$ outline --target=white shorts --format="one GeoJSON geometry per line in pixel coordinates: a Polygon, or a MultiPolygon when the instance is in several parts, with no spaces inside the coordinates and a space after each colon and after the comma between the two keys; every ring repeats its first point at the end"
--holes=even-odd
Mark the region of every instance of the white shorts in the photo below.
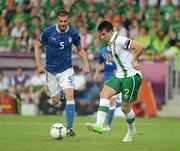
{"type": "Polygon", "coordinates": [[[46,80],[49,90],[51,98],[52,97],[58,95],[61,90],[64,89],[62,90],[69,88],[73,88],[74,90],[74,72],[73,68],[70,68],[61,73],[55,74],[51,74],[53,73],[46,72],[46,80]]]}

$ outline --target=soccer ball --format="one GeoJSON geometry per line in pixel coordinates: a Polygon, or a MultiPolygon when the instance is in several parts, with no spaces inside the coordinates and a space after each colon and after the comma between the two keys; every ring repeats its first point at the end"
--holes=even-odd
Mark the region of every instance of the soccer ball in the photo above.
{"type": "Polygon", "coordinates": [[[64,125],[60,123],[56,123],[52,125],[50,129],[50,134],[52,138],[57,139],[62,139],[66,136],[67,130],[65,126],[64,128],[64,125]]]}

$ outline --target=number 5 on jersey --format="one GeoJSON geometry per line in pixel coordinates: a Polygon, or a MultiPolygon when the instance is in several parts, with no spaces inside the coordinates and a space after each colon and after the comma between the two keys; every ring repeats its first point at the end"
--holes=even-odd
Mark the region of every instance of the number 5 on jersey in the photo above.
{"type": "Polygon", "coordinates": [[[60,49],[64,49],[64,42],[60,42],[60,49]]]}

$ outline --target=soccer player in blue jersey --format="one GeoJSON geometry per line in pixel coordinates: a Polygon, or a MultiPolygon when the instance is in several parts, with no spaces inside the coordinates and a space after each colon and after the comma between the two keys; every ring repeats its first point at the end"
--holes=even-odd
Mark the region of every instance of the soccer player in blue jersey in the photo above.
{"type": "MultiPolygon", "coordinates": [[[[98,78],[101,71],[103,71],[103,80],[104,84],[115,74],[116,70],[117,69],[112,57],[112,52],[110,48],[110,46],[103,48],[99,51],[98,61],[98,65],[97,63],[95,73],[92,80],[97,81],[98,78]]],[[[111,130],[111,125],[115,110],[115,107],[119,107],[120,106],[121,94],[121,93],[119,94],[114,96],[110,98],[110,106],[109,111],[107,116],[107,120],[105,128],[102,130],[107,131],[111,130]]]]}
{"type": "Polygon", "coordinates": [[[75,45],[78,51],[79,55],[82,59],[83,63],[82,74],[86,74],[89,73],[89,65],[86,54],[84,50],[81,46],[81,41],[78,32],[74,29],[68,26],[68,20],[69,13],[65,10],[58,11],[56,16],[57,22],[55,25],[45,28],[35,46],[35,59],[37,66],[38,72],[43,73],[46,71],[46,75],[47,83],[49,90],[53,106],[60,104],[60,92],[62,88],[65,95],[66,100],[66,104],[65,111],[66,109],[67,131],[67,136],[75,136],[75,133],[73,129],[73,124],[75,111],[74,90],[74,72],[72,64],[72,45],[75,45]],[[45,69],[40,59],[41,53],[41,47],[44,46],[46,50],[46,66],[45,69]]]}

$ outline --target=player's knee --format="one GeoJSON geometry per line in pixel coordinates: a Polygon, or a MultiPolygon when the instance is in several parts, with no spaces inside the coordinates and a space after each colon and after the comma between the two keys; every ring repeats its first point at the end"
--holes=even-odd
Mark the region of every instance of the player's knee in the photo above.
{"type": "Polygon", "coordinates": [[[100,98],[105,98],[109,99],[110,98],[107,92],[102,90],[100,93],[100,98]]]}
{"type": "Polygon", "coordinates": [[[130,104],[125,103],[121,103],[121,111],[122,109],[123,113],[125,113],[125,114],[129,112],[131,108],[130,105],[130,104]]]}
{"type": "Polygon", "coordinates": [[[110,100],[110,105],[111,107],[115,106],[115,100],[112,96],[110,100]]]}
{"type": "Polygon", "coordinates": [[[70,100],[74,100],[74,89],[70,88],[66,89],[64,89],[64,94],[67,101],[70,100]]]}
{"type": "Polygon", "coordinates": [[[59,97],[56,96],[51,98],[52,99],[52,103],[53,105],[57,105],[59,102],[59,97]]]}
{"type": "Polygon", "coordinates": [[[101,91],[100,94],[100,98],[104,98],[105,96],[103,91],[101,91]]]}
{"type": "Polygon", "coordinates": [[[74,97],[72,93],[65,93],[66,100],[74,100],[74,97]]]}

